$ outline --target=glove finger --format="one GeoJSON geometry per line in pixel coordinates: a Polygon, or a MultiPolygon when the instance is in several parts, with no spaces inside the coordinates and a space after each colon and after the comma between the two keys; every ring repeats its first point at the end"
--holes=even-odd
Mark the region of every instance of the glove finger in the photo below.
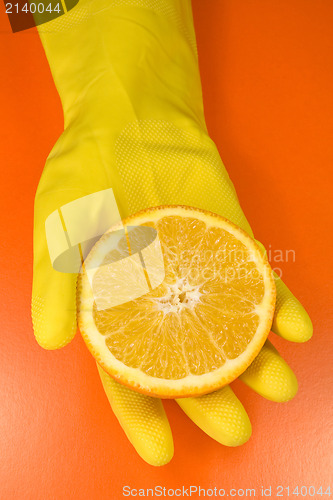
{"type": "Polygon", "coordinates": [[[280,355],[272,344],[267,340],[260,352],[252,363],[243,374],[239,377],[242,381],[256,392],[265,398],[277,402],[285,402],[291,400],[296,394],[298,389],[298,385],[296,377],[291,369],[280,355]]]}
{"type": "Polygon", "coordinates": [[[248,416],[243,406],[229,386],[225,386],[217,391],[210,394],[194,398],[184,398],[176,400],[179,405],[189,418],[208,435],[223,445],[235,447],[244,443],[251,437],[251,424],[248,416]]]}
{"type": "Polygon", "coordinates": [[[62,275],[44,264],[35,264],[34,269],[33,288],[31,306],[31,311],[33,326],[35,337],[40,346],[46,349],[57,349],[62,347],[69,343],[75,335],[77,326],[76,321],[76,275],[62,275]]]}
{"type": "Polygon", "coordinates": [[[61,192],[48,192],[36,195],[34,225],[34,256],[31,312],[34,332],[37,341],[44,349],[56,349],[62,347],[71,341],[76,332],[76,286],[77,274],[56,271],[52,266],[46,238],[45,221],[52,212],[74,198],[82,196],[79,191],[65,190],[61,192]]]}
{"type": "Polygon", "coordinates": [[[274,272],[277,295],[275,312],[272,327],[272,331],[283,338],[287,340],[300,343],[308,341],[312,337],[313,331],[312,322],[304,308],[279,277],[274,272]]]}
{"type": "Polygon", "coordinates": [[[143,460],[151,465],[160,466],[167,464],[173,456],[174,448],[171,430],[161,400],[138,393],[125,386],[120,384],[110,377],[102,368],[97,365],[99,374],[105,391],[113,411],[129,440],[143,460]]]}

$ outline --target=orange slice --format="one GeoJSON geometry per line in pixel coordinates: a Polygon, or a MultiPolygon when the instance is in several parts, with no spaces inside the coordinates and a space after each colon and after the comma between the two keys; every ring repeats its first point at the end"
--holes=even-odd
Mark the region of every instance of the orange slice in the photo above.
{"type": "Polygon", "coordinates": [[[271,327],[275,304],[275,284],[268,261],[252,238],[233,223],[215,214],[186,206],[165,206],[144,210],[123,221],[125,229],[135,227],[134,233],[145,228],[154,228],[157,232],[165,275],[163,281],[154,289],[148,279],[154,276],[148,273],[149,265],[140,268],[143,262],[135,253],[144,242],[131,250],[127,230],[117,241],[116,247],[112,236],[122,225],[115,226],[98,241],[86,259],[78,281],[78,321],[80,330],[89,349],[101,367],[118,381],[142,393],[165,398],[174,398],[199,395],[211,392],[233,381],[248,367],[263,346],[271,327]],[[99,308],[95,302],[111,294],[122,302],[117,305],[99,308]],[[137,259],[135,265],[126,265],[126,256],[132,254],[137,259]],[[142,275],[146,277],[150,288],[145,292],[141,282],[142,275]],[[141,269],[141,278],[133,279],[137,269],[141,269]]]}

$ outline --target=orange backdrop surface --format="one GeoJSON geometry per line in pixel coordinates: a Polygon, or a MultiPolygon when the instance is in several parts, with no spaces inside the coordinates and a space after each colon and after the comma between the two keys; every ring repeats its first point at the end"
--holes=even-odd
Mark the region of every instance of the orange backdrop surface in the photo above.
{"type": "Polygon", "coordinates": [[[32,238],[34,193],[47,155],[62,130],[62,113],[59,99],[38,36],[34,30],[11,34],[4,7],[0,6],[0,68],[1,233],[0,248],[1,259],[0,440],[0,499],[122,499],[122,487],[145,488],[161,485],[168,488],[195,485],[207,488],[255,488],[258,498],[262,486],[272,486],[272,498],[278,498],[275,487],[322,486],[325,492],[331,478],[332,436],[332,260],[333,72],[333,1],[327,0],[193,0],[207,123],[238,193],[243,208],[257,237],[270,249],[295,250],[295,261],[278,263],[286,282],[306,307],[314,323],[314,337],[309,343],[301,345],[288,343],[271,335],[273,342],[296,373],[301,388],[293,401],[283,404],[266,401],[238,381],[232,385],[248,412],[253,425],[253,435],[247,444],[234,449],[221,446],[208,437],[185,416],[172,400],[165,404],[174,435],[175,456],[169,465],[155,469],[142,461],[127,440],[107,402],[92,358],[79,335],[67,348],[54,352],[43,351],[34,340],[30,316],[30,299],[32,275],[32,238]]]}

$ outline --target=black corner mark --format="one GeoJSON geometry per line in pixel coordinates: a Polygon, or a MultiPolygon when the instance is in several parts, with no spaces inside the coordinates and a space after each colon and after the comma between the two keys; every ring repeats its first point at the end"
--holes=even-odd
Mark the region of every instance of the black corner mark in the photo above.
{"type": "Polygon", "coordinates": [[[46,23],[63,15],[78,4],[79,0],[28,0],[3,0],[12,31],[14,33],[32,28],[39,25],[46,23]]]}

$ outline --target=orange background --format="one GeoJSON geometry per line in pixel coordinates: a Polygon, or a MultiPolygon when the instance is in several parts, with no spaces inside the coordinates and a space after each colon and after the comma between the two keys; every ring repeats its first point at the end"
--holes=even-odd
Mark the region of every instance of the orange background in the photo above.
{"type": "Polygon", "coordinates": [[[235,449],[223,447],[209,438],[190,421],[171,400],[165,404],[174,435],[175,455],[171,463],[161,469],[148,466],[134,452],[108,405],[92,358],[78,335],[68,347],[56,352],[43,351],[34,341],[30,317],[30,297],[32,274],[32,234],[34,193],[47,155],[62,130],[62,113],[60,104],[39,39],[33,30],[11,35],[3,4],[0,9],[0,78],[1,224],[1,322],[0,499],[121,499],[123,485],[139,488],[161,485],[173,488],[195,484],[203,487],[236,488],[257,488],[257,497],[261,486],[328,486],[332,469],[330,444],[332,437],[331,389],[332,383],[332,235],[331,211],[332,203],[333,126],[333,2],[329,0],[194,0],[193,4],[208,128],[220,151],[256,237],[273,249],[295,249],[296,261],[280,263],[285,280],[306,307],[314,323],[314,338],[306,345],[293,345],[272,336],[274,343],[294,370],[299,380],[299,393],[293,401],[282,405],[266,401],[236,380],[233,387],[247,409],[253,425],[253,436],[247,444],[235,449]]]}

